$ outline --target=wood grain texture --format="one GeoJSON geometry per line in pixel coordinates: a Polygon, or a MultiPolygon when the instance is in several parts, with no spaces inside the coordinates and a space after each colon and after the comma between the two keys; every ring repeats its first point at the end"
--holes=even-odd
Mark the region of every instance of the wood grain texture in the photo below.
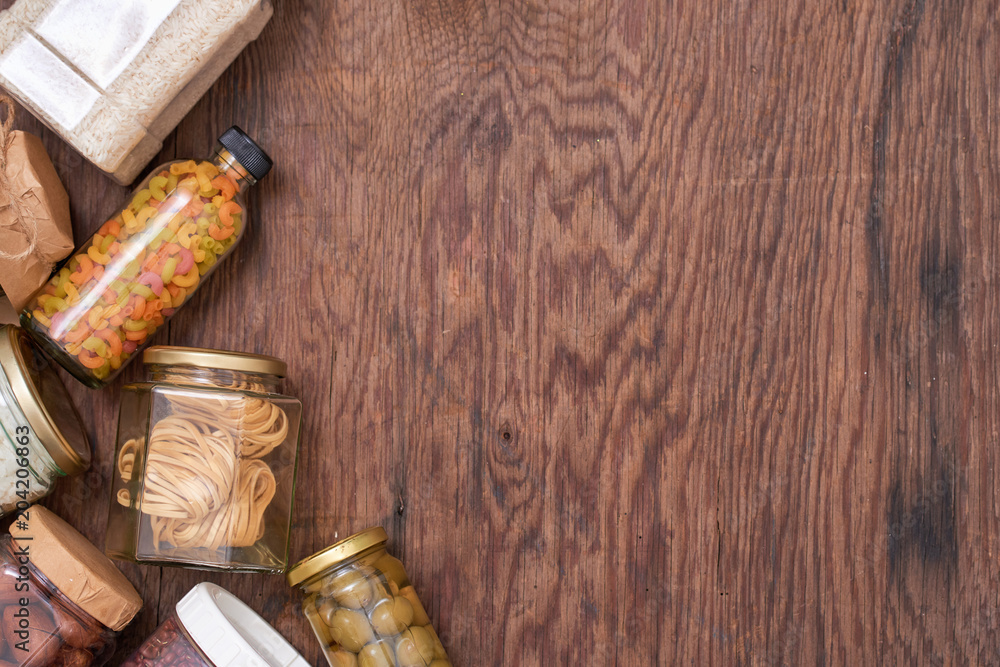
{"type": "MultiPolygon", "coordinates": [[[[254,220],[248,239],[157,342],[263,352],[289,360],[288,390],[306,404],[292,551],[297,559],[373,523],[385,525],[456,665],[879,664],[1000,664],[1000,349],[1000,122],[1000,5],[989,1],[847,0],[815,2],[438,0],[278,2],[273,21],[172,134],[162,158],[201,155],[230,123],[240,124],[269,150],[278,166],[253,192],[254,220]]],[[[283,579],[126,566],[148,604],[120,643],[123,657],[201,580],[220,582],[261,612],[316,665],[323,658],[283,579]]],[[[102,544],[120,383],[100,393],[73,386],[95,442],[95,467],[45,502],[102,544]]],[[[17,126],[41,133],[70,192],[78,239],[97,225],[125,193],[23,114],[17,126]]]]}

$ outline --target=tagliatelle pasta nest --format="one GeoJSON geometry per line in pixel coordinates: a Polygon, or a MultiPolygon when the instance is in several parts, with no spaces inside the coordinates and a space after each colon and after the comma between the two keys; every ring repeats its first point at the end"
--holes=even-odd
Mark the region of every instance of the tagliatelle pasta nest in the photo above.
{"type": "MultiPolygon", "coordinates": [[[[285,441],[289,426],[288,418],[282,409],[267,400],[250,396],[233,398],[176,395],[167,397],[173,413],[156,422],[150,433],[148,445],[139,439],[128,440],[121,448],[117,462],[118,473],[125,482],[132,480],[138,465],[142,471],[142,495],[134,500],[135,507],[150,518],[155,549],[165,544],[175,547],[213,549],[251,546],[264,536],[264,513],[275,494],[277,484],[272,470],[262,459],[285,441]]],[[[128,489],[121,489],[117,501],[129,507],[134,502],[128,489]]]]}

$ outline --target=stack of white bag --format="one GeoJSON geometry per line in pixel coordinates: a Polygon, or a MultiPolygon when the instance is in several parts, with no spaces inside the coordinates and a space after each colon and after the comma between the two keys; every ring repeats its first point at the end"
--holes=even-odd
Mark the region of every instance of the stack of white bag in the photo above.
{"type": "Polygon", "coordinates": [[[122,184],[129,184],[162,147],[161,143],[244,47],[258,36],[272,14],[271,0],[20,0],[0,17],[0,85],[85,157],[122,184]]]}

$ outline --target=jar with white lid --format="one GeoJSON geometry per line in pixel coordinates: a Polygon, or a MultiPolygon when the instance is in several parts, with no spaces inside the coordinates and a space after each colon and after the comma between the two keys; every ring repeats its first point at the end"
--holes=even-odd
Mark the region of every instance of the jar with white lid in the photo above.
{"type": "Polygon", "coordinates": [[[387,535],[382,527],[373,527],[343,540],[297,563],[286,574],[287,583],[304,593],[303,609],[331,667],[452,667],[448,656],[401,562],[386,551],[387,535]]]}
{"type": "Polygon", "coordinates": [[[286,372],[286,363],[274,357],[209,349],[155,346],[143,353],[150,379],[125,386],[122,390],[116,452],[105,552],[111,557],[140,563],[280,574],[287,566],[302,402],[280,393],[280,383],[286,372]]]}
{"type": "Polygon", "coordinates": [[[271,626],[242,601],[218,585],[206,582],[197,585],[179,601],[171,614],[122,665],[122,667],[309,667],[308,662],[271,626]]]}
{"type": "Polygon", "coordinates": [[[0,516],[25,508],[51,492],[58,478],[77,475],[88,469],[91,459],[91,451],[86,433],[74,404],[50,361],[19,327],[7,324],[0,327],[0,516]]]}

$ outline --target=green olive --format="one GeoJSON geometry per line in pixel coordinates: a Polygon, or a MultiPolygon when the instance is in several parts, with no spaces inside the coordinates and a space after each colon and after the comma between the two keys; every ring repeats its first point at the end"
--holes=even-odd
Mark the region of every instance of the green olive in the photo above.
{"type": "Polygon", "coordinates": [[[412,651],[406,641],[408,640],[413,643],[420,658],[425,663],[430,663],[435,657],[435,653],[433,639],[424,627],[417,626],[412,626],[400,635],[400,639],[397,643],[397,652],[402,645],[403,650],[412,651]]]}
{"type": "Polygon", "coordinates": [[[333,667],[357,667],[358,663],[357,658],[352,652],[340,649],[328,653],[329,661],[333,667]]]}
{"type": "Polygon", "coordinates": [[[430,667],[452,667],[452,663],[445,659],[436,659],[430,663],[430,667]]]}
{"type": "Polygon", "coordinates": [[[426,625],[425,628],[432,638],[435,652],[435,658],[440,659],[447,659],[447,654],[442,644],[435,631],[431,625],[426,625]]]}
{"type": "Polygon", "coordinates": [[[384,584],[380,578],[369,579],[372,587],[373,594],[370,603],[365,605],[365,609],[370,609],[382,603],[383,601],[390,600],[393,596],[388,586],[384,584]]]}
{"type": "Polygon", "coordinates": [[[421,626],[430,624],[430,620],[414,590],[413,586],[407,586],[400,589],[399,594],[410,602],[413,610],[413,616],[412,623],[421,626]]]}
{"type": "Polygon", "coordinates": [[[374,591],[370,582],[363,574],[353,569],[348,569],[335,574],[325,582],[322,591],[323,595],[331,596],[342,606],[354,609],[361,609],[373,604],[374,591]]]}
{"type": "Polygon", "coordinates": [[[371,623],[376,632],[383,637],[393,636],[399,634],[409,626],[413,618],[413,610],[411,605],[404,597],[399,596],[379,602],[370,613],[371,623]]]}
{"type": "Polygon", "coordinates": [[[374,642],[368,644],[362,648],[358,656],[359,667],[396,667],[396,662],[391,648],[383,642],[374,642]]]}
{"type": "Polygon", "coordinates": [[[320,642],[326,645],[333,642],[332,638],[329,633],[329,628],[325,620],[319,614],[314,603],[308,602],[303,606],[303,610],[320,642]]]}
{"type": "Polygon", "coordinates": [[[319,616],[328,627],[332,625],[333,616],[338,608],[338,606],[332,598],[319,598],[319,602],[316,607],[317,612],[319,616]]]}
{"type": "Polygon", "coordinates": [[[361,612],[340,607],[333,615],[330,625],[330,636],[338,643],[348,650],[357,653],[365,644],[374,641],[374,634],[366,616],[361,612]]]}
{"type": "Polygon", "coordinates": [[[426,663],[421,656],[416,644],[411,634],[406,630],[399,638],[396,643],[395,648],[399,667],[425,667],[426,663]]]}
{"type": "Polygon", "coordinates": [[[399,587],[404,587],[410,584],[404,568],[401,562],[390,554],[386,553],[375,562],[375,567],[382,572],[387,580],[394,583],[399,587]]]}

